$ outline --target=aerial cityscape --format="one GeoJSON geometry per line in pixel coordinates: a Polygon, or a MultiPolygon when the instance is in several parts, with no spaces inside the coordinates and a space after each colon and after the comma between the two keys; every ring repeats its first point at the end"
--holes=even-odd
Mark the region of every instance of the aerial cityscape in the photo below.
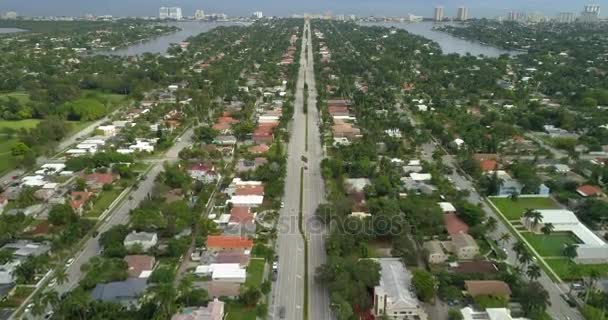
{"type": "Polygon", "coordinates": [[[130,3],[128,11],[115,2],[89,4],[58,0],[51,9],[25,1],[8,0],[0,6],[0,320],[102,320],[109,319],[142,320],[320,320],[608,320],[608,22],[601,2],[485,2],[401,3],[398,11],[386,10],[389,2],[360,1],[310,4],[314,10],[286,9],[286,3],[264,0],[221,6],[182,1],[130,3]]]}

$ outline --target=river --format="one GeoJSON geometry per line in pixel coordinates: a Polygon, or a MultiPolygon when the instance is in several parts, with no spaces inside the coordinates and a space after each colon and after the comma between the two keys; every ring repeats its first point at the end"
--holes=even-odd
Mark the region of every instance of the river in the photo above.
{"type": "Polygon", "coordinates": [[[27,31],[22,29],[16,28],[0,28],[0,34],[14,33],[21,32],[27,31]]]}
{"type": "Polygon", "coordinates": [[[497,57],[503,54],[515,55],[520,52],[506,50],[491,46],[481,44],[477,42],[462,39],[443,32],[433,30],[434,22],[425,22],[411,23],[405,22],[403,23],[363,23],[360,25],[376,26],[393,27],[405,30],[413,34],[415,34],[437,42],[445,54],[455,53],[461,55],[465,55],[468,53],[475,56],[482,55],[489,57],[497,57]]]}
{"type": "Polygon", "coordinates": [[[220,26],[240,25],[240,23],[230,22],[200,22],[191,21],[187,22],[177,22],[167,23],[167,25],[179,27],[181,30],[177,32],[162,36],[153,39],[114,50],[105,50],[94,53],[96,54],[107,55],[130,56],[140,55],[144,53],[155,53],[164,54],[170,46],[172,44],[181,42],[191,36],[194,36],[208,31],[220,26]]]}

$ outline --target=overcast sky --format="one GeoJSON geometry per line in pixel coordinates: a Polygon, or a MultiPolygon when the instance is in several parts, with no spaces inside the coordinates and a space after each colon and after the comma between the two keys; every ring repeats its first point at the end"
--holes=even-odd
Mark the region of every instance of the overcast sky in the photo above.
{"type": "Polygon", "coordinates": [[[361,16],[375,15],[380,16],[405,16],[409,13],[428,17],[432,16],[433,7],[439,5],[444,6],[446,16],[455,16],[456,8],[463,5],[469,7],[469,15],[475,17],[492,17],[505,14],[511,10],[520,10],[530,12],[538,11],[549,16],[554,16],[560,11],[569,11],[579,13],[587,2],[599,4],[608,12],[608,0],[482,0],[363,0],[211,0],[0,0],[0,12],[9,11],[16,11],[21,15],[37,16],[42,15],[58,15],[79,16],[89,13],[99,15],[108,14],[116,16],[152,16],[157,15],[159,6],[178,6],[182,7],[184,15],[191,17],[196,9],[202,9],[206,12],[223,12],[229,15],[250,15],[253,11],[260,10],[266,15],[287,15],[306,12],[312,13],[355,14],[361,16]]]}

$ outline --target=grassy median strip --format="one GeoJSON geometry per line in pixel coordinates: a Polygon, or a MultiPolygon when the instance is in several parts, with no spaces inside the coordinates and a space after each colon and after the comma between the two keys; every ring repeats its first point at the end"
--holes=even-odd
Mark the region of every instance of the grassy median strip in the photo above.
{"type": "Polygon", "coordinates": [[[304,188],[304,168],[301,168],[300,173],[300,193],[299,204],[298,225],[299,231],[302,237],[304,244],[304,263],[305,261],[304,270],[304,292],[303,315],[304,320],[308,319],[308,263],[308,247],[307,238],[304,231],[303,224],[303,210],[304,188]]]}

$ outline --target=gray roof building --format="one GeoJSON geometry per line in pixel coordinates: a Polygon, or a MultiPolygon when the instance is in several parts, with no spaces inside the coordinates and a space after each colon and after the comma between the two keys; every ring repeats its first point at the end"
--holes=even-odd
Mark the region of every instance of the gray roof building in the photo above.
{"type": "Polygon", "coordinates": [[[124,281],[105,283],[107,284],[98,284],[91,293],[91,297],[96,300],[107,302],[111,302],[118,303],[125,306],[129,306],[137,304],[137,301],[144,292],[147,287],[147,279],[143,278],[129,278],[124,281]]]}

